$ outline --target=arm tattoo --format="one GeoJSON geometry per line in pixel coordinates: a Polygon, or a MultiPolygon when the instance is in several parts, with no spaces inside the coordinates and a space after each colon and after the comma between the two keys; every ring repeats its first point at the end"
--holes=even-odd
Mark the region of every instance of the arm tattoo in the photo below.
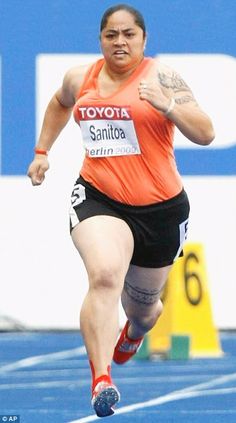
{"type": "Polygon", "coordinates": [[[176,93],[180,91],[191,91],[187,84],[185,82],[180,76],[180,75],[174,72],[173,71],[172,75],[167,75],[167,74],[163,72],[159,72],[158,75],[159,80],[161,85],[164,87],[169,89],[170,87],[176,93]]]}
{"type": "Polygon", "coordinates": [[[150,290],[142,289],[135,287],[131,285],[126,281],[125,280],[124,286],[124,290],[129,297],[135,302],[143,305],[147,305],[147,306],[155,304],[158,300],[160,296],[161,291],[156,289],[150,290]]]}
{"type": "Polygon", "coordinates": [[[180,105],[186,103],[193,101],[195,102],[195,100],[193,96],[187,95],[186,96],[175,98],[175,102],[180,105]]]}

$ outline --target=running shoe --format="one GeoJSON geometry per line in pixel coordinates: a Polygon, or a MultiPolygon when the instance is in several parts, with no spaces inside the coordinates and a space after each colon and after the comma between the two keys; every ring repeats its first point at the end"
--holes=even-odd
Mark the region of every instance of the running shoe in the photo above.
{"type": "Polygon", "coordinates": [[[132,358],[137,352],[140,347],[141,347],[144,337],[139,338],[135,340],[130,339],[127,334],[130,323],[128,320],[122,331],[115,347],[113,357],[113,361],[117,364],[123,364],[132,358]]]}
{"type": "Polygon", "coordinates": [[[92,405],[98,417],[103,417],[110,416],[114,414],[114,410],[113,408],[117,402],[119,402],[120,398],[120,394],[115,385],[109,383],[104,381],[100,381],[102,382],[98,382],[93,391],[92,398],[92,405]]]}

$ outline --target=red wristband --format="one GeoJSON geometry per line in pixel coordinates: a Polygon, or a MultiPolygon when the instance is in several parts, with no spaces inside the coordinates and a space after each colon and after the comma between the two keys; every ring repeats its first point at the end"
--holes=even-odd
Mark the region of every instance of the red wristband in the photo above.
{"type": "Polygon", "coordinates": [[[37,154],[46,155],[47,157],[48,153],[46,150],[44,150],[35,148],[34,150],[35,154],[37,154]]]}

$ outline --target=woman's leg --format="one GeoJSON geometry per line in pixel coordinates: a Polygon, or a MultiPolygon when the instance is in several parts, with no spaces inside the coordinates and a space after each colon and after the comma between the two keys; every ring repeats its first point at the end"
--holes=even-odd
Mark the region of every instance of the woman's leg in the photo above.
{"type": "Polygon", "coordinates": [[[162,310],[162,303],[160,299],[161,292],[165,284],[172,265],[160,268],[147,268],[131,265],[130,266],[126,276],[122,296],[122,304],[130,323],[127,334],[132,339],[137,339],[141,337],[153,327],[161,314],[162,310]]]}
{"type": "Polygon", "coordinates": [[[84,339],[89,359],[92,364],[95,379],[102,375],[107,374],[108,368],[111,362],[118,332],[118,311],[119,299],[122,291],[125,278],[133,252],[133,237],[130,229],[126,223],[120,219],[109,216],[94,216],[83,221],[76,226],[72,232],[72,239],[83,260],[87,271],[89,283],[89,289],[82,306],[80,319],[81,325],[81,329],[84,339]]]}

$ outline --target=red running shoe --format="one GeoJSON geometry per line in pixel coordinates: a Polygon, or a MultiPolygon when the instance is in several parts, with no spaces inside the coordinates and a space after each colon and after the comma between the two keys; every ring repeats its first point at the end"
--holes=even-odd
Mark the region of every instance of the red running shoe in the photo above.
{"type": "Polygon", "coordinates": [[[105,381],[101,381],[96,384],[96,385],[93,391],[92,396],[92,400],[91,402],[94,409],[98,417],[103,417],[110,416],[114,414],[114,410],[113,408],[117,402],[119,402],[120,398],[120,394],[115,385],[105,381]]]}
{"type": "Polygon", "coordinates": [[[130,323],[131,322],[127,321],[122,331],[115,347],[113,357],[113,361],[117,364],[123,364],[132,358],[137,352],[140,347],[141,347],[144,337],[139,338],[135,340],[130,339],[127,334],[130,323]]]}

